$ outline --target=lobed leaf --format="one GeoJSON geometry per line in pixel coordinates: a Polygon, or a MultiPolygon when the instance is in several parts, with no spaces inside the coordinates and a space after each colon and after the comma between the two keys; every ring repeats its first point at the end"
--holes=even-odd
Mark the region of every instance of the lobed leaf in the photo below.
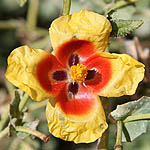
{"type": "Polygon", "coordinates": [[[14,91],[14,97],[12,101],[9,106],[9,113],[10,119],[17,118],[19,118],[20,114],[19,110],[19,106],[21,99],[23,95],[23,91],[22,91],[19,89],[18,89],[14,91]]]}
{"type": "Polygon", "coordinates": [[[123,142],[128,141],[132,141],[139,136],[144,133],[146,133],[150,131],[150,97],[142,97],[142,98],[136,101],[125,103],[127,104],[119,105],[117,107],[115,111],[111,112],[111,116],[116,120],[121,120],[123,123],[123,136],[122,140],[123,142]]]}
{"type": "Polygon", "coordinates": [[[114,37],[123,37],[125,36],[136,29],[140,27],[143,23],[143,21],[141,20],[112,20],[110,21],[112,25],[112,29],[111,36],[114,37]]]}

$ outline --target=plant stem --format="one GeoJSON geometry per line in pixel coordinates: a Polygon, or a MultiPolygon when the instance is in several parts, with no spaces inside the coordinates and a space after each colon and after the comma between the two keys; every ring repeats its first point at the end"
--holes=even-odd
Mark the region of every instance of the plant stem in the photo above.
{"type": "Polygon", "coordinates": [[[71,4],[71,0],[63,0],[63,10],[62,15],[65,15],[63,16],[68,15],[69,15],[71,4]]]}
{"type": "Polygon", "coordinates": [[[122,150],[123,149],[122,142],[122,121],[117,121],[117,132],[116,143],[114,147],[114,150],[122,150]]]}
{"type": "Polygon", "coordinates": [[[29,0],[29,6],[27,14],[27,19],[26,28],[29,29],[34,29],[36,27],[37,21],[37,17],[39,5],[39,0],[29,0]]]}
{"type": "Polygon", "coordinates": [[[27,93],[25,93],[20,102],[19,106],[19,110],[21,113],[28,100],[29,96],[27,93]]]}
{"type": "Polygon", "coordinates": [[[45,142],[48,142],[50,138],[49,136],[38,131],[34,130],[21,126],[16,126],[15,130],[16,128],[16,131],[24,132],[35,136],[39,138],[45,142]]]}
{"type": "Polygon", "coordinates": [[[129,116],[123,121],[124,123],[137,120],[150,119],[150,114],[143,114],[139,115],[129,116]]]}
{"type": "MultiPolygon", "coordinates": [[[[23,132],[33,135],[39,138],[45,142],[48,142],[50,138],[49,136],[38,131],[34,130],[21,126],[17,126],[15,127],[16,131],[23,132]]],[[[8,127],[7,127],[2,131],[0,133],[0,139],[4,137],[8,134],[8,127]]]]}
{"type": "Polygon", "coordinates": [[[8,127],[7,127],[2,131],[0,133],[0,139],[4,137],[8,134],[8,127]]]}

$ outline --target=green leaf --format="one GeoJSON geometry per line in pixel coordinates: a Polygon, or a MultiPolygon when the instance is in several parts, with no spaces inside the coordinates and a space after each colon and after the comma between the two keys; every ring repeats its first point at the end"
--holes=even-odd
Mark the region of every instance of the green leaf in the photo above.
{"type": "Polygon", "coordinates": [[[120,37],[120,36],[123,37],[125,36],[136,29],[140,27],[143,23],[143,21],[141,20],[110,20],[110,21],[112,25],[112,29],[111,36],[120,37]]]}
{"type": "Polygon", "coordinates": [[[22,98],[24,92],[19,89],[18,89],[14,91],[14,97],[11,102],[9,106],[9,114],[10,120],[9,124],[8,128],[9,126],[9,131],[8,135],[10,136],[13,135],[13,134],[15,130],[15,126],[17,125],[21,125],[22,123],[22,117],[19,110],[19,105],[22,98]]]}
{"type": "Polygon", "coordinates": [[[17,0],[18,3],[20,7],[22,7],[26,4],[27,0],[17,0]]]}
{"type": "Polygon", "coordinates": [[[19,106],[23,93],[21,90],[18,89],[14,91],[14,97],[9,107],[9,111],[10,119],[14,118],[18,118],[20,116],[19,107],[19,106]]]}
{"type": "Polygon", "coordinates": [[[142,98],[136,101],[125,103],[127,104],[119,105],[118,104],[117,109],[112,112],[111,111],[111,115],[115,120],[119,120],[123,121],[123,136],[122,140],[123,142],[128,141],[132,141],[139,136],[144,133],[145,133],[149,132],[150,128],[150,97],[142,97],[142,98]]]}

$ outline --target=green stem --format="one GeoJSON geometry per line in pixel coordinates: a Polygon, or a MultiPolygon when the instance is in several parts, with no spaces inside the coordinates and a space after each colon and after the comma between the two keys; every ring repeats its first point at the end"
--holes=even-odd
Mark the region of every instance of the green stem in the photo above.
{"type": "Polygon", "coordinates": [[[37,22],[37,18],[39,5],[39,0],[29,0],[29,6],[27,14],[27,19],[26,28],[29,29],[34,29],[36,26],[37,22]]]}
{"type": "Polygon", "coordinates": [[[16,131],[23,132],[33,135],[39,138],[45,142],[48,142],[50,138],[49,136],[38,131],[34,130],[21,126],[16,126],[15,130],[16,128],[16,131]]]}
{"type": "Polygon", "coordinates": [[[21,113],[28,100],[29,96],[27,93],[25,93],[21,100],[20,104],[19,105],[19,110],[21,113]]]}
{"type": "Polygon", "coordinates": [[[71,4],[71,0],[63,0],[63,10],[62,15],[65,15],[63,16],[68,15],[69,15],[71,4]]]}
{"type": "MultiPolygon", "coordinates": [[[[45,142],[48,142],[50,138],[49,136],[38,131],[34,130],[21,126],[17,126],[15,127],[16,131],[23,132],[33,135],[39,138],[45,142]]],[[[2,131],[0,133],[0,139],[4,137],[8,134],[8,127],[6,128],[2,131]]]]}
{"type": "Polygon", "coordinates": [[[8,134],[8,127],[7,127],[2,131],[0,133],[0,139],[4,137],[8,134]]]}
{"type": "Polygon", "coordinates": [[[116,143],[114,147],[114,150],[122,150],[123,149],[122,144],[122,121],[117,121],[117,132],[116,143]]]}
{"type": "Polygon", "coordinates": [[[150,119],[150,114],[143,114],[139,115],[129,116],[123,121],[124,123],[137,120],[150,119]]]}

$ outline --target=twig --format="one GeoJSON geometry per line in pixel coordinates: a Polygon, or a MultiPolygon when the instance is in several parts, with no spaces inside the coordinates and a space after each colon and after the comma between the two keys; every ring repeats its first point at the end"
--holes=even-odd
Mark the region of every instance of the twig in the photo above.
{"type": "Polygon", "coordinates": [[[45,142],[48,142],[50,138],[49,136],[38,131],[34,130],[21,126],[16,126],[15,130],[16,128],[16,131],[23,132],[33,135],[39,138],[45,142]]]}
{"type": "MultiPolygon", "coordinates": [[[[16,131],[23,132],[33,135],[39,138],[45,142],[48,142],[50,138],[49,136],[38,131],[34,130],[21,126],[17,126],[15,127],[16,131]]],[[[3,131],[0,132],[0,139],[6,136],[7,135],[9,130],[7,126],[3,131]]]]}

